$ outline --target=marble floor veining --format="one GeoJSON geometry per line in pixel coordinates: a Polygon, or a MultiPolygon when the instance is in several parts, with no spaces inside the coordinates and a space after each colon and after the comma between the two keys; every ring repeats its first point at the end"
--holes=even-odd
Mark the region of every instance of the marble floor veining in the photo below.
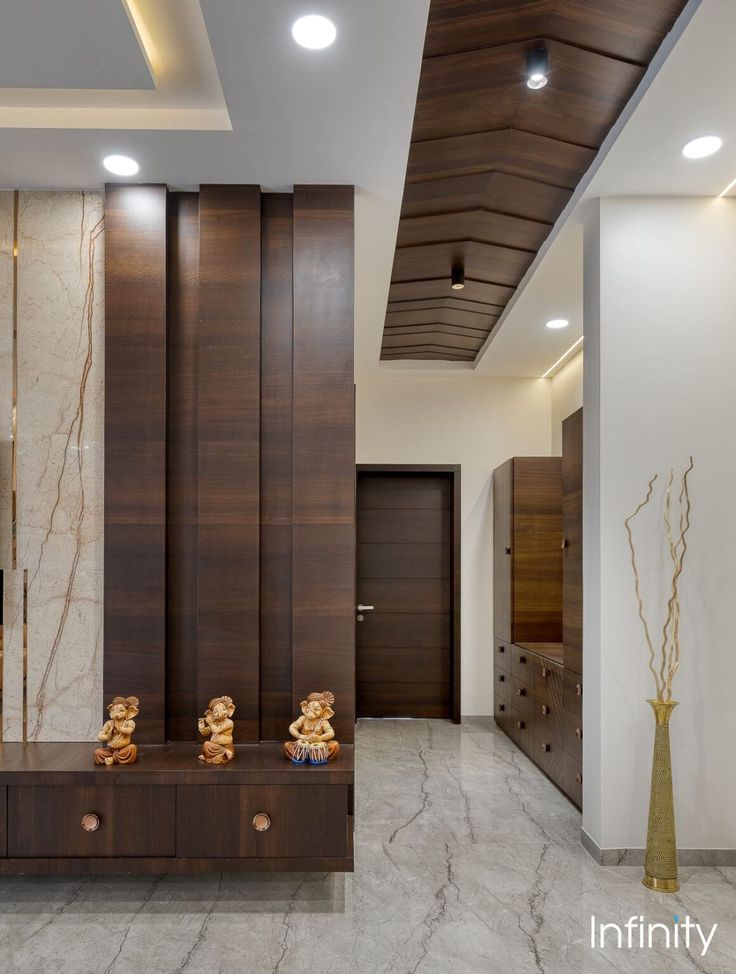
{"type": "Polygon", "coordinates": [[[675,898],[653,894],[641,887],[639,867],[598,867],[579,843],[580,816],[491,722],[479,720],[456,726],[441,721],[365,721],[358,727],[356,810],[356,873],[349,875],[215,875],[198,877],[74,878],[17,877],[0,879],[0,973],[5,974],[260,974],[436,974],[547,974],[631,972],[732,974],[736,969],[736,869],[688,868],[681,871],[682,890],[675,898]],[[673,912],[706,926],[719,925],[705,957],[697,937],[685,948],[590,948],[591,913],[604,922],[623,924],[634,914],[673,927],[673,912]]]}

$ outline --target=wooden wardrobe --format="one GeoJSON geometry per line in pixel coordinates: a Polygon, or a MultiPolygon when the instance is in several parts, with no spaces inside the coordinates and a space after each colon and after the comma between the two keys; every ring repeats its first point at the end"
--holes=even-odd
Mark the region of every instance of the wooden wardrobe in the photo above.
{"type": "Polygon", "coordinates": [[[563,457],[512,458],[493,472],[494,514],[494,720],[578,808],[582,803],[582,409],[563,422],[563,457]]]}

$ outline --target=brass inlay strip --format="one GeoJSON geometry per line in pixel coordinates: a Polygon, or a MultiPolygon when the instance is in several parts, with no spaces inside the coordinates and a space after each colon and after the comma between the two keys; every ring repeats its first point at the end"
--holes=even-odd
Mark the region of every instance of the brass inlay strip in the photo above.
{"type": "Polygon", "coordinates": [[[12,407],[11,430],[11,566],[13,570],[17,569],[17,408],[18,376],[18,228],[19,193],[16,189],[14,193],[13,216],[13,262],[12,285],[12,324],[13,330],[12,353],[12,407]]]}
{"type": "Polygon", "coordinates": [[[23,569],[23,600],[22,623],[23,679],[23,743],[27,743],[28,713],[28,640],[27,636],[28,626],[28,569],[23,569]]]}

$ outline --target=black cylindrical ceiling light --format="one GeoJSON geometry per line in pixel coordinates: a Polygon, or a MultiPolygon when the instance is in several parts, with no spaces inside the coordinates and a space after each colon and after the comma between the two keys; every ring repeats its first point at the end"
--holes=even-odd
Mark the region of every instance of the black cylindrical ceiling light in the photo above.
{"type": "Polygon", "coordinates": [[[452,267],[451,282],[451,287],[455,290],[460,290],[464,288],[465,284],[464,269],[462,266],[457,265],[452,267]]]}
{"type": "Polygon", "coordinates": [[[549,67],[549,55],[547,50],[543,45],[528,51],[526,57],[526,68],[527,86],[531,89],[535,90],[543,88],[547,84],[549,67]]]}

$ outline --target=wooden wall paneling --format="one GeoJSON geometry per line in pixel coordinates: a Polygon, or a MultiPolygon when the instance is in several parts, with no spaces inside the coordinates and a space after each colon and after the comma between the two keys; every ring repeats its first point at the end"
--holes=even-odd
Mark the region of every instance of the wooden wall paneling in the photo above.
{"type": "Polygon", "coordinates": [[[169,199],[167,389],[168,412],[167,463],[167,547],[166,719],[168,740],[197,740],[197,444],[197,371],[199,304],[199,201],[197,193],[171,193],[169,199]]]}
{"type": "Polygon", "coordinates": [[[293,197],[289,194],[264,194],[262,200],[261,366],[261,483],[260,598],[260,734],[261,740],[281,740],[294,717],[292,699],[292,489],[293,279],[293,197]]]}
{"type": "Polygon", "coordinates": [[[513,485],[513,461],[509,460],[493,472],[493,624],[494,639],[513,642],[512,619],[512,547],[513,485]]]}
{"type": "Polygon", "coordinates": [[[308,692],[330,688],[336,695],[335,728],[339,739],[350,743],[354,737],[355,601],[355,464],[353,352],[354,188],[344,186],[294,186],[294,288],[293,491],[293,709],[298,714],[298,703],[308,692]]]}
{"type": "Polygon", "coordinates": [[[563,533],[564,537],[563,560],[563,637],[565,665],[578,673],[582,673],[583,631],[583,575],[582,552],[583,534],[582,511],[583,469],[583,409],[581,408],[562,422],[563,533]]]}
{"type": "Polygon", "coordinates": [[[258,741],[259,627],[260,282],[261,213],[260,190],[257,186],[203,185],[200,190],[200,329],[198,395],[198,632],[197,693],[199,713],[212,697],[228,693],[236,702],[239,741],[258,741]]]}
{"type": "Polygon", "coordinates": [[[105,282],[106,302],[105,377],[106,403],[105,432],[105,497],[104,692],[106,700],[115,695],[137,695],[142,703],[135,736],[138,744],[163,743],[165,734],[166,464],[166,223],[167,191],[165,186],[116,184],[106,186],[105,282]]]}

